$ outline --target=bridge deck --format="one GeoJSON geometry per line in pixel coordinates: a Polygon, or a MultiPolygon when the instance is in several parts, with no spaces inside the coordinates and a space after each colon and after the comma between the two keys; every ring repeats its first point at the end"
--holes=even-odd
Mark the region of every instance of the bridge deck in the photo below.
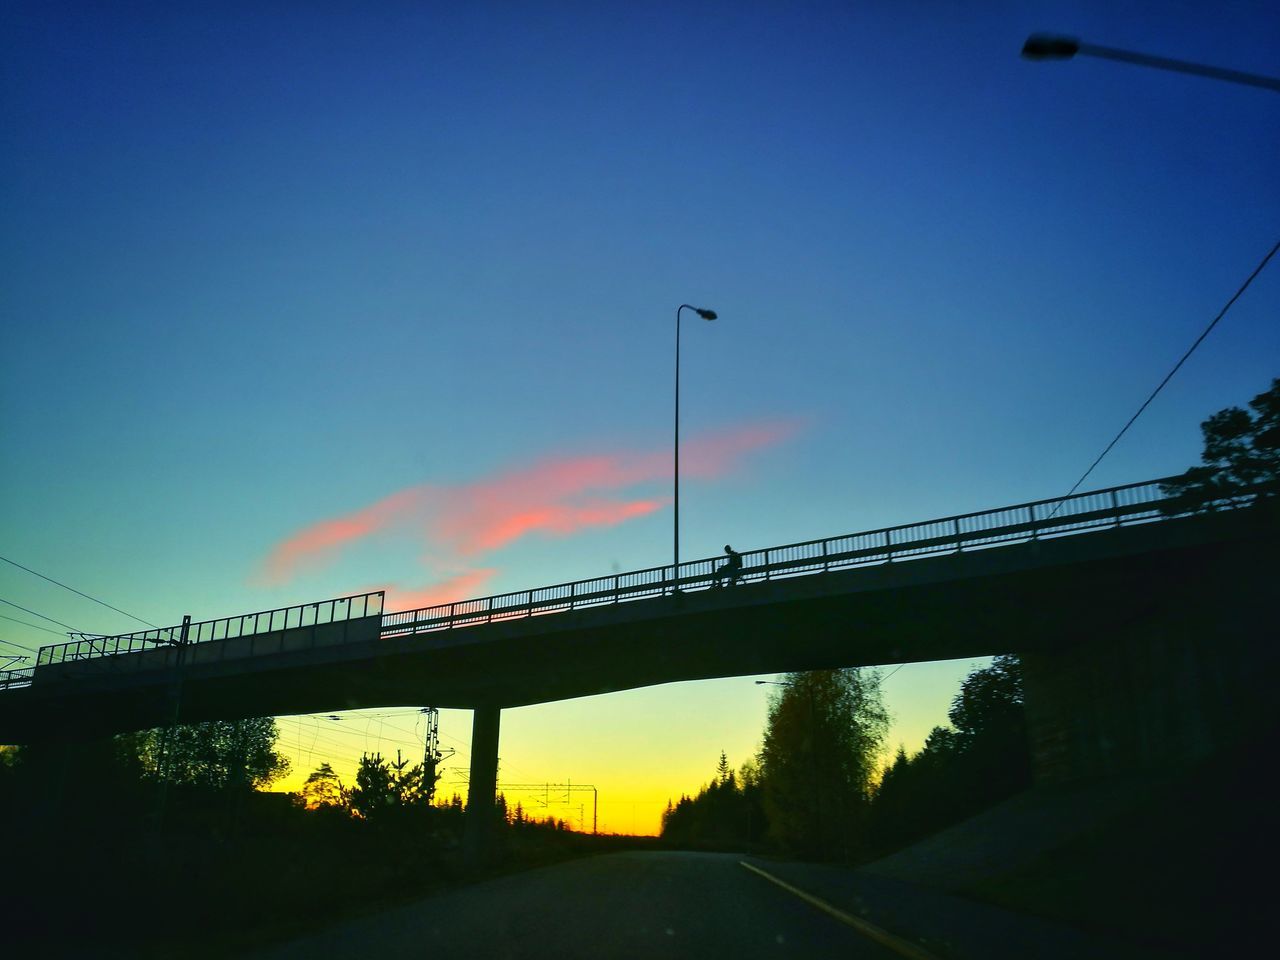
{"type": "MultiPolygon", "coordinates": [[[[675,582],[668,566],[393,614],[382,614],[380,593],[189,625],[186,646],[179,627],[115,637],[89,637],[42,649],[36,669],[0,696],[0,741],[6,737],[6,718],[50,721],[76,704],[119,713],[119,724],[146,725],[158,722],[179,661],[185,674],[184,717],[306,712],[405,702],[463,706],[487,702],[512,705],[676,680],[841,665],[999,653],[969,627],[950,626],[947,616],[987,617],[971,600],[1016,572],[1145,550],[1178,541],[1187,520],[1172,520],[1155,482],[1082,494],[1067,501],[1045,501],[746,553],[739,587],[715,589],[715,557],[682,564],[675,582]],[[853,654],[847,636],[804,645],[770,642],[767,632],[787,634],[799,625],[835,636],[854,613],[883,636],[915,634],[918,645],[908,650],[897,640],[865,644],[853,654]],[[926,621],[965,640],[941,645],[903,624],[926,621]],[[892,624],[868,606],[871,593],[898,611],[892,624]],[[736,650],[725,646],[732,637],[756,639],[736,650]],[[691,642],[706,648],[696,655],[674,646],[691,642]],[[965,582],[965,596],[942,584],[965,582]],[[913,608],[896,608],[910,592],[913,608]]],[[[1017,615],[1030,624],[1026,597],[1053,604],[1041,573],[1007,588],[1027,591],[1017,615]]]]}

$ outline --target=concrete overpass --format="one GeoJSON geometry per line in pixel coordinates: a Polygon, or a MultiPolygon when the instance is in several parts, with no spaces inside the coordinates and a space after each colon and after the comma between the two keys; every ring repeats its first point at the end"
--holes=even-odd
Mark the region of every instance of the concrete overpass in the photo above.
{"type": "Polygon", "coordinates": [[[1143,731],[1138,749],[1156,761],[1191,742],[1209,748],[1262,709],[1254,678],[1277,658],[1274,602],[1280,522],[1274,504],[1170,518],[1154,482],[748,553],[740,584],[715,589],[713,558],[681,565],[675,592],[670,566],[395,614],[383,614],[378,594],[192,625],[184,645],[180,627],[43,648],[29,684],[0,692],[0,743],[99,735],[169,723],[180,696],[182,722],[426,703],[474,710],[472,789],[484,790],[494,777],[500,709],[676,681],[837,667],[1021,653],[1027,666],[1028,710],[1041,775],[1060,778],[1105,772],[1106,762],[1131,762],[1134,750],[1115,752],[1128,731],[1143,731]],[[1104,693],[1093,668],[1123,662],[1131,681],[1104,693]],[[1153,726],[1149,717],[1171,705],[1179,720],[1153,726]],[[1236,659],[1243,669],[1226,669],[1214,652],[1236,659]],[[1141,663],[1130,664],[1135,643],[1142,645],[1141,663]]]}

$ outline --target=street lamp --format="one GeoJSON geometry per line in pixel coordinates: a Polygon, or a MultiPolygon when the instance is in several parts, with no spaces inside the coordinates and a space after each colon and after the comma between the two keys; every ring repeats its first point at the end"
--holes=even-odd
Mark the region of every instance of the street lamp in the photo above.
{"type": "Polygon", "coordinates": [[[673,547],[673,565],[672,588],[673,595],[678,592],[679,541],[679,381],[680,337],[680,322],[681,312],[686,308],[692,310],[705,320],[710,321],[717,319],[716,311],[695,307],[688,304],[682,304],[676,310],[675,382],[675,395],[674,484],[673,506],[674,510],[673,547]]]}
{"type": "Polygon", "coordinates": [[[1026,40],[1022,49],[1023,58],[1036,61],[1070,59],[1079,54],[1217,79],[1280,92],[1280,79],[1123,50],[1084,43],[1075,38],[1048,34],[1032,34],[1026,40]]]}

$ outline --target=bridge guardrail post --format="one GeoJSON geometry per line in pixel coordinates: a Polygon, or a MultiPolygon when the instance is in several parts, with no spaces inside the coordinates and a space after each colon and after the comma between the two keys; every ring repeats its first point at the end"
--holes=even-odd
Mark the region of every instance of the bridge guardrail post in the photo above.
{"type": "Polygon", "coordinates": [[[1028,516],[1031,529],[1031,540],[1038,540],[1038,530],[1036,525],[1035,508],[1034,504],[1028,507],[1028,516]]]}
{"type": "Polygon", "coordinates": [[[961,531],[958,517],[953,520],[953,531],[956,543],[956,548],[957,552],[963,552],[963,542],[961,538],[961,531]]]}
{"type": "Polygon", "coordinates": [[[452,630],[455,624],[456,616],[456,602],[450,602],[449,619],[449,629],[452,630]]]}
{"type": "Polygon", "coordinates": [[[822,542],[823,570],[825,572],[829,572],[829,558],[828,541],[824,540],[822,542]]]}
{"type": "Polygon", "coordinates": [[[892,544],[890,530],[884,530],[884,546],[886,557],[886,562],[892,562],[893,558],[892,553],[892,544]]]}
{"type": "Polygon", "coordinates": [[[767,582],[771,578],[770,563],[770,552],[767,547],[764,551],[764,560],[765,574],[764,578],[767,582]]]}
{"type": "Polygon", "coordinates": [[[1115,489],[1110,490],[1110,498],[1115,521],[1114,525],[1119,528],[1122,524],[1122,520],[1119,507],[1118,499],[1115,489]]]}

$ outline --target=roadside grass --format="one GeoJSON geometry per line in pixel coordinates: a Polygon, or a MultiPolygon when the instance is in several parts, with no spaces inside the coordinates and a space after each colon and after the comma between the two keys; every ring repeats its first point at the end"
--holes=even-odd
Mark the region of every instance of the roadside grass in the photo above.
{"type": "Polygon", "coordinates": [[[1224,758],[1177,777],[1151,783],[1130,807],[1013,869],[992,872],[955,885],[954,891],[1003,906],[1065,922],[1087,930],[1114,935],[1149,947],[1213,956],[1231,944],[1251,939],[1262,926],[1264,885],[1260,886],[1255,868],[1269,869],[1275,831],[1268,792],[1247,784],[1240,764],[1224,758]]]}

